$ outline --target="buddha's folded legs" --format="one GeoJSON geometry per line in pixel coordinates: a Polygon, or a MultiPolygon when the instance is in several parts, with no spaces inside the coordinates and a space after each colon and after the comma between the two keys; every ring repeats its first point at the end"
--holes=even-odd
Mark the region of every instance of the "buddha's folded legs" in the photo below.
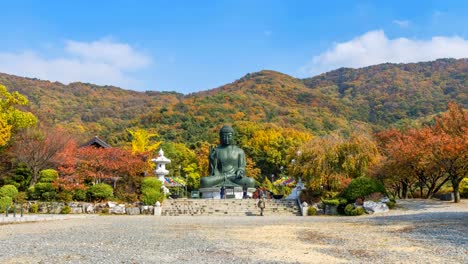
{"type": "Polygon", "coordinates": [[[228,185],[232,185],[233,184],[237,185],[241,187],[250,188],[255,188],[255,180],[251,178],[247,177],[238,178],[234,175],[230,176],[226,176],[228,177],[220,176],[209,176],[201,178],[200,187],[201,188],[207,188],[215,186],[220,186],[224,183],[228,185]]]}
{"type": "Polygon", "coordinates": [[[232,181],[242,187],[247,188],[255,188],[255,180],[253,178],[247,177],[243,177],[239,179],[235,179],[232,181]]]}
{"type": "Polygon", "coordinates": [[[224,182],[225,178],[224,176],[209,176],[201,178],[200,184],[200,188],[207,188],[212,187],[216,185],[220,184],[224,182]]]}

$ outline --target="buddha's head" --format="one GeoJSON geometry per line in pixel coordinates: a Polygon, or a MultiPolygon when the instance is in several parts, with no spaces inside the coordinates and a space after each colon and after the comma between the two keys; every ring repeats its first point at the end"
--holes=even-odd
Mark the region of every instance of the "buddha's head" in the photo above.
{"type": "Polygon", "coordinates": [[[222,127],[219,133],[220,137],[220,141],[221,145],[225,146],[234,144],[234,131],[231,126],[226,125],[222,127]]]}

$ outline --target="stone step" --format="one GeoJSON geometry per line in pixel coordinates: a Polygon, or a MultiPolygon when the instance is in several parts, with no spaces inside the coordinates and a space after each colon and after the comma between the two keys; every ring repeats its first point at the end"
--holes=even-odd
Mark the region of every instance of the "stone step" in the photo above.
{"type": "MultiPolygon", "coordinates": [[[[258,200],[251,199],[241,200],[192,199],[178,199],[176,200],[165,200],[162,207],[162,215],[167,216],[189,215],[198,216],[206,215],[213,216],[237,216],[260,215],[260,210],[257,206],[258,200]]],[[[266,207],[264,210],[264,215],[299,215],[299,208],[295,200],[266,200],[266,207]]]]}

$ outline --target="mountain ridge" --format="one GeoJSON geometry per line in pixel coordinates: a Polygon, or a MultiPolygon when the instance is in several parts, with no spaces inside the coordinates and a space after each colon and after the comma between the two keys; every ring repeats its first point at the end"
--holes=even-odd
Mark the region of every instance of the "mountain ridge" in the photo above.
{"type": "Polygon", "coordinates": [[[77,132],[93,135],[98,134],[116,144],[129,138],[124,129],[131,127],[141,127],[158,131],[165,140],[192,141],[208,140],[202,136],[193,136],[213,129],[221,123],[231,123],[239,121],[270,123],[309,131],[318,134],[348,126],[351,121],[365,123],[374,129],[379,129],[403,122],[433,115],[445,110],[449,101],[454,101],[468,107],[468,59],[440,59],[429,62],[402,64],[386,63],[357,69],[341,68],[309,78],[299,79],[277,71],[265,70],[247,74],[232,82],[216,88],[184,95],[176,92],[166,92],[150,91],[143,92],[128,90],[113,86],[100,86],[76,81],[67,85],[61,83],[22,77],[0,73],[0,84],[4,85],[11,91],[18,91],[28,97],[31,103],[29,108],[44,122],[52,125],[65,126],[77,132]]]}

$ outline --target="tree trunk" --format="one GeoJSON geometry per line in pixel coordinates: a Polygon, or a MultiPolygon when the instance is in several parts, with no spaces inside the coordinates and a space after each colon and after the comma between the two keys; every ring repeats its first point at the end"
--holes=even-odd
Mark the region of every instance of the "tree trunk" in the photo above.
{"type": "Polygon", "coordinates": [[[459,179],[456,177],[452,177],[452,179],[451,180],[454,193],[454,201],[455,203],[459,203],[460,202],[460,198],[459,187],[461,179],[459,179]]]}
{"type": "Polygon", "coordinates": [[[423,183],[421,182],[419,183],[420,193],[420,197],[421,199],[424,198],[423,187],[423,183]]]}
{"type": "Polygon", "coordinates": [[[38,170],[35,168],[31,168],[32,179],[31,180],[29,186],[31,187],[35,185],[38,181],[39,175],[39,170],[38,170]]]}
{"type": "Polygon", "coordinates": [[[406,182],[402,182],[402,198],[404,199],[408,199],[408,184],[406,182]]]}

